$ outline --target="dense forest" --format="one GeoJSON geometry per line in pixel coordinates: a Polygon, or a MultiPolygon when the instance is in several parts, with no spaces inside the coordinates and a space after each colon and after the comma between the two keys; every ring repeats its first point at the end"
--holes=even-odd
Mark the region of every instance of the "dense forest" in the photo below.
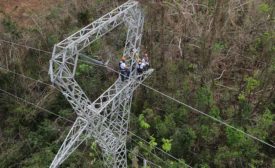
{"type": "MultiPolygon", "coordinates": [[[[146,80],[146,84],[176,99],[229,124],[274,146],[275,142],[275,11],[274,0],[140,0],[145,16],[145,21],[141,52],[149,55],[151,66],[156,71],[146,80]]],[[[0,168],[33,167],[31,168],[48,167],[58,150],[76,117],[75,113],[60,91],[51,85],[48,73],[49,63],[53,46],[73,33],[126,1],[127,0],[0,0],[0,7],[0,168]]],[[[210,118],[167,98],[141,85],[135,92],[132,104],[129,129],[133,133],[128,135],[127,143],[129,167],[142,167],[142,157],[154,163],[148,163],[151,168],[156,166],[176,168],[185,167],[185,163],[195,168],[222,167],[238,168],[275,167],[275,149],[217,122],[210,118]]],[[[79,63],[76,75],[79,82],[91,100],[95,99],[117,79],[117,74],[105,68],[79,63]]],[[[109,66],[116,69],[123,50],[126,34],[126,29],[122,26],[90,46],[85,52],[97,55],[102,61],[111,56],[109,66]]],[[[64,163],[61,167],[102,167],[103,163],[100,147],[92,140],[87,140],[64,163]]]]}

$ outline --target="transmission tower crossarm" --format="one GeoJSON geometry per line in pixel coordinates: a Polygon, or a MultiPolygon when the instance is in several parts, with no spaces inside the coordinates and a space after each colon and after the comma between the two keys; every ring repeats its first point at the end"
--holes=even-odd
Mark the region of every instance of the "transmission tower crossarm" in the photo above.
{"type": "MultiPolygon", "coordinates": [[[[128,124],[130,115],[131,105],[134,90],[154,71],[150,69],[142,75],[138,75],[136,69],[136,56],[140,51],[141,42],[144,19],[143,13],[137,1],[130,0],[117,8],[80,30],[61,42],[55,45],[50,63],[49,73],[51,77],[51,81],[60,89],[62,93],[71,105],[78,116],[78,118],[65,140],[53,162],[51,168],[59,166],[87,137],[93,137],[102,149],[106,167],[127,168],[127,157],[126,144],[128,124]],[[123,23],[128,29],[123,54],[126,59],[126,63],[129,64],[129,80],[122,82],[120,76],[113,85],[109,88],[93,102],[92,102],[79,85],[75,79],[75,74],[79,56],[83,56],[80,51],[107,33],[123,23]]],[[[86,60],[92,60],[93,63],[102,65],[102,62],[97,61],[86,56],[86,60]]]]}
{"type": "Polygon", "coordinates": [[[56,45],[57,51],[56,49],[56,54],[57,56],[60,50],[62,56],[62,51],[64,51],[64,49],[75,48],[78,52],[85,48],[86,47],[99,38],[103,36],[107,33],[111,31],[118,26],[124,22],[123,18],[131,9],[138,5],[138,1],[129,1],[115,9],[83,28],[67,38],[56,45]]]}

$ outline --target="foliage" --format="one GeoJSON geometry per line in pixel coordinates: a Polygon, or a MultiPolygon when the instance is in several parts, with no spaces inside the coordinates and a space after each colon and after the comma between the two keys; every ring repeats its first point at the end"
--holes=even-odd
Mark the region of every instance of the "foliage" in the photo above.
{"type": "Polygon", "coordinates": [[[79,67],[76,72],[77,77],[78,76],[82,74],[87,74],[89,71],[90,70],[90,66],[84,63],[82,63],[77,67],[79,67]]]}
{"type": "Polygon", "coordinates": [[[82,11],[77,14],[77,19],[81,25],[85,25],[89,24],[90,14],[88,10],[84,10],[86,11],[82,11]]]}
{"type": "Polygon", "coordinates": [[[184,160],[179,160],[178,162],[172,161],[169,162],[169,168],[187,168],[186,164],[184,160]]]}
{"type": "Polygon", "coordinates": [[[192,128],[188,127],[182,127],[184,128],[179,128],[175,130],[173,136],[171,138],[173,139],[172,144],[172,153],[177,156],[179,156],[183,155],[188,151],[191,149],[194,144],[197,137],[196,133],[192,128]],[[178,146],[182,147],[179,150],[178,146]]]}
{"type": "Polygon", "coordinates": [[[149,140],[150,150],[156,149],[155,148],[157,145],[156,139],[152,136],[150,136],[150,142],[149,140]]]}
{"type": "Polygon", "coordinates": [[[259,8],[260,12],[265,13],[269,13],[267,12],[271,11],[272,8],[266,3],[261,3],[259,6],[259,8]]]}
{"type": "Polygon", "coordinates": [[[60,7],[58,6],[56,6],[52,8],[49,13],[46,17],[45,19],[50,20],[54,20],[58,19],[58,15],[59,17],[61,13],[62,12],[60,7]]]}
{"type": "Polygon", "coordinates": [[[241,92],[238,96],[238,100],[242,102],[246,100],[246,98],[244,94],[244,92],[241,92]]]}
{"type": "Polygon", "coordinates": [[[138,120],[139,120],[139,124],[141,128],[146,129],[150,128],[150,126],[145,120],[144,114],[140,114],[138,120]]]}
{"type": "Polygon", "coordinates": [[[12,20],[10,17],[7,17],[3,19],[2,22],[3,25],[6,32],[8,32],[15,37],[18,38],[20,37],[21,33],[18,29],[17,24],[13,21],[12,20]]]}
{"type": "Polygon", "coordinates": [[[168,139],[162,138],[162,144],[163,142],[162,147],[162,149],[167,152],[169,152],[171,150],[172,144],[171,142],[173,141],[170,139],[168,139]]]}
{"type": "MultiPolygon", "coordinates": [[[[239,4],[239,0],[233,4],[229,1],[205,0],[200,1],[200,5],[191,0],[179,1],[164,0],[157,3],[153,3],[149,1],[141,1],[146,17],[142,42],[141,55],[146,51],[149,55],[151,65],[155,71],[146,84],[180,101],[198,109],[216,118],[231,124],[247,133],[270,143],[274,142],[274,112],[275,108],[274,85],[275,60],[274,53],[274,11],[272,7],[273,0],[251,4],[239,4]]],[[[129,129],[137,135],[148,141],[148,144],[139,139],[136,144],[129,133],[127,138],[128,166],[136,168],[142,166],[142,160],[136,156],[139,155],[163,167],[182,168],[186,162],[193,167],[203,168],[214,167],[275,167],[274,150],[265,145],[252,140],[240,132],[217,123],[206,117],[180,104],[161,96],[157,93],[140,86],[135,92],[132,104],[129,129]],[[172,161],[170,157],[158,151],[157,146],[181,160],[178,162],[172,161]]],[[[61,118],[23,103],[19,100],[0,92],[0,167],[48,167],[70,128],[71,124],[61,118]]],[[[80,0],[76,3],[62,4],[58,2],[46,6],[35,3],[26,3],[23,8],[20,2],[5,1],[5,6],[1,10],[0,38],[49,51],[57,43],[113,8],[122,1],[114,2],[103,0],[94,0],[88,1],[80,0]],[[20,13],[26,8],[31,9],[20,16],[20,13]],[[35,8],[27,6],[35,4],[35,8]]],[[[40,83],[0,70],[0,89],[6,90],[72,121],[76,117],[70,105],[59,91],[40,83]]],[[[46,53],[36,51],[29,48],[0,43],[0,66],[5,67],[12,71],[49,83],[48,70],[48,62],[49,58],[46,53]]],[[[117,79],[117,74],[103,68],[79,62],[76,72],[76,78],[88,97],[93,101],[117,79]]],[[[117,61],[122,53],[127,34],[125,28],[120,28],[105,38],[96,41],[82,52],[93,57],[106,58],[106,52],[115,53],[109,64],[112,68],[117,68],[117,61]]],[[[80,146],[61,167],[90,167],[99,168],[103,167],[102,150],[94,141],[88,141],[80,146]]]]}
{"type": "MultiPolygon", "coordinates": [[[[271,60],[271,62],[270,70],[273,74],[275,71],[275,57],[272,57],[271,60]]],[[[274,51],[275,51],[275,50],[274,49],[274,51]]]]}
{"type": "Polygon", "coordinates": [[[254,127],[249,128],[249,132],[254,135],[262,139],[266,139],[268,137],[268,133],[271,127],[275,120],[275,114],[272,114],[270,110],[266,108],[262,116],[259,116],[257,119],[257,121],[254,127]]]}
{"type": "Polygon", "coordinates": [[[173,116],[173,114],[169,115],[166,115],[164,119],[164,120],[159,119],[161,118],[157,118],[156,121],[155,128],[159,131],[157,132],[159,136],[159,137],[168,136],[170,136],[173,132],[176,126],[175,119],[173,119],[177,116],[173,116]]]}
{"type": "Polygon", "coordinates": [[[216,44],[215,42],[212,48],[214,52],[221,52],[225,47],[225,45],[224,44],[220,42],[216,42],[216,44]]]}
{"type": "MultiPolygon", "coordinates": [[[[201,125],[199,131],[199,133],[205,142],[210,143],[214,143],[215,141],[216,140],[217,140],[220,134],[219,127],[213,124],[213,125],[210,126],[206,125],[201,125]]],[[[196,136],[194,136],[193,139],[192,143],[194,143],[194,138],[196,138],[196,136]]]]}
{"type": "MultiPolygon", "coordinates": [[[[214,158],[214,162],[215,166],[220,167],[226,167],[226,164],[227,163],[234,163],[237,159],[237,158],[241,157],[241,153],[238,151],[231,151],[226,147],[219,147],[219,148],[215,157],[214,158]]],[[[228,166],[234,166],[232,165],[227,165],[228,166]]]]}
{"type": "Polygon", "coordinates": [[[58,43],[59,39],[58,36],[54,35],[49,35],[47,41],[49,45],[49,46],[53,46],[54,44],[58,43]]]}
{"type": "Polygon", "coordinates": [[[247,77],[249,78],[245,78],[246,84],[246,88],[244,89],[248,92],[250,92],[254,90],[260,85],[260,81],[257,80],[251,77],[247,77]]]}
{"type": "Polygon", "coordinates": [[[231,128],[228,128],[227,126],[225,133],[226,131],[227,143],[230,146],[239,146],[245,139],[245,137],[243,133],[239,132],[238,132],[235,130],[231,128]]]}
{"type": "Polygon", "coordinates": [[[100,151],[98,147],[96,142],[94,140],[91,144],[90,149],[90,151],[89,155],[91,159],[90,160],[90,164],[96,167],[100,167],[104,166],[101,160],[97,159],[100,158],[100,151]]]}
{"type": "Polygon", "coordinates": [[[212,105],[214,102],[212,93],[209,87],[205,86],[201,87],[200,87],[197,92],[196,94],[197,98],[197,103],[200,108],[201,109],[203,110],[212,105]]]}
{"type": "Polygon", "coordinates": [[[213,105],[210,110],[210,113],[209,114],[214,117],[218,119],[220,119],[220,111],[218,107],[214,105],[213,105]]]}
{"type": "Polygon", "coordinates": [[[201,164],[200,163],[199,168],[210,168],[210,166],[206,164],[201,164]]]}

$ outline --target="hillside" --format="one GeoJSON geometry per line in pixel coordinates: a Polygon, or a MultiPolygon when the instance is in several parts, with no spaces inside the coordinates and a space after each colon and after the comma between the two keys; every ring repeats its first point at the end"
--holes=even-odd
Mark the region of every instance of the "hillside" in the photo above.
{"type": "MultiPolygon", "coordinates": [[[[268,168],[275,167],[275,96],[275,30],[274,1],[270,0],[217,0],[176,0],[139,0],[146,16],[142,41],[141,54],[148,53],[151,66],[156,71],[146,80],[145,84],[156,89],[163,94],[141,86],[134,92],[127,143],[129,167],[142,167],[143,160],[141,156],[147,159],[150,167],[157,165],[174,168],[188,165],[198,168],[216,167],[220,168],[259,167],[268,168]],[[249,134],[273,146],[269,146],[250,137],[249,134]],[[217,121],[225,122],[239,130],[239,132],[217,121]],[[189,109],[187,105],[199,110],[189,109]],[[175,99],[182,103],[173,101],[175,99]]],[[[49,63],[54,45],[93,21],[126,1],[118,0],[54,0],[1,0],[0,6],[0,168],[39,167],[48,167],[53,159],[76,118],[72,108],[58,89],[52,86],[48,75],[49,63]]],[[[106,68],[80,63],[77,69],[77,80],[89,98],[93,101],[110,86],[119,77],[116,73],[106,68]]],[[[110,60],[109,67],[118,70],[118,65],[124,46],[126,31],[123,25],[90,46],[85,52],[95,55],[102,61],[110,60]]],[[[91,139],[82,144],[64,163],[61,167],[88,167],[99,168],[104,166],[100,147],[91,139]]]]}

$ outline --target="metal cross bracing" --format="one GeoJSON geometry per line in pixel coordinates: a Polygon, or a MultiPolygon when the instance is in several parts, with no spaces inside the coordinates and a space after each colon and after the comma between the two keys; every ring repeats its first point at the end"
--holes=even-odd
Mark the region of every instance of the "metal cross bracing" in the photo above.
{"type": "Polygon", "coordinates": [[[140,49],[144,20],[143,13],[138,3],[132,0],[127,2],[80,30],[61,42],[55,45],[50,63],[49,73],[51,77],[51,81],[58,87],[69,102],[78,116],[62,145],[50,166],[52,168],[60,166],[79,145],[88,138],[94,138],[101,148],[103,153],[104,163],[107,167],[127,167],[127,162],[126,141],[131,103],[134,91],[154,70],[150,69],[140,76],[136,72],[136,62],[135,55],[140,53],[140,49]],[[123,83],[120,78],[92,103],[83,91],[74,78],[78,60],[81,51],[95,41],[123,23],[128,28],[127,37],[123,54],[126,58],[127,65],[129,63],[130,75],[128,80],[123,83]]]}

